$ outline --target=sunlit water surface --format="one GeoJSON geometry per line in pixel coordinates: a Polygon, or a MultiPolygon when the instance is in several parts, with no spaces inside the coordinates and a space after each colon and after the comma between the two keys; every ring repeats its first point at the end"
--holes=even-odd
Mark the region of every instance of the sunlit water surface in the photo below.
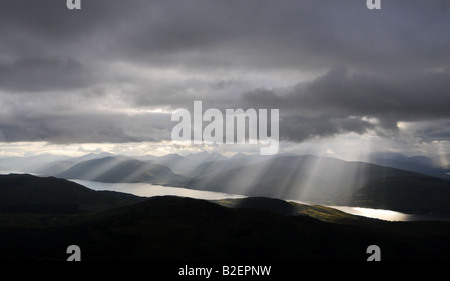
{"type": "MultiPolygon", "coordinates": [[[[217,192],[196,190],[183,188],[149,184],[147,183],[106,183],[81,180],[70,180],[94,190],[105,190],[121,192],[133,194],[139,196],[147,197],[160,196],[176,196],[193,198],[197,199],[214,200],[219,200],[229,198],[244,198],[247,196],[217,192]]],[[[420,215],[408,214],[389,210],[365,208],[360,207],[338,206],[327,206],[350,214],[390,221],[408,221],[431,220],[441,220],[450,221],[449,218],[438,217],[431,215],[420,215]]],[[[12,171],[2,171],[1,174],[6,174],[13,173],[12,171]]],[[[304,202],[293,200],[288,200],[290,201],[305,204],[304,202]]]]}
{"type": "Polygon", "coordinates": [[[196,190],[177,187],[173,187],[149,184],[147,183],[107,183],[79,180],[70,180],[94,190],[107,190],[128,193],[143,197],[164,196],[176,196],[193,198],[197,199],[214,200],[218,200],[228,198],[245,198],[245,196],[218,192],[196,190]]]}
{"type": "MultiPolygon", "coordinates": [[[[209,200],[217,200],[229,198],[244,198],[247,196],[240,195],[217,192],[196,190],[177,187],[164,186],[145,183],[105,183],[81,180],[71,180],[94,190],[108,190],[112,191],[123,192],[145,197],[162,196],[177,196],[209,200]]],[[[350,214],[390,221],[407,221],[430,220],[447,220],[440,217],[421,215],[414,215],[388,210],[356,207],[340,206],[327,206],[350,214]]],[[[304,204],[304,202],[292,200],[288,200],[304,204]]]]}

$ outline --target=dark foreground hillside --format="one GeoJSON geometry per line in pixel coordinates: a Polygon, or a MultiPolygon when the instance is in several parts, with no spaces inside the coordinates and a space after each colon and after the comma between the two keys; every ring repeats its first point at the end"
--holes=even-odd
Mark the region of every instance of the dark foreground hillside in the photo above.
{"type": "Polygon", "coordinates": [[[68,256],[66,252],[67,247],[74,244],[80,246],[83,261],[96,260],[152,260],[163,261],[168,260],[185,261],[273,261],[346,260],[365,261],[368,256],[366,252],[367,246],[375,244],[381,248],[382,260],[450,260],[450,224],[442,222],[391,223],[374,220],[354,220],[350,223],[330,223],[307,216],[289,216],[264,210],[245,208],[231,209],[208,201],[174,197],[154,197],[142,202],[108,211],[73,215],[49,214],[35,215],[34,220],[21,214],[0,214],[0,260],[66,260],[68,256]]]}
{"type": "Polygon", "coordinates": [[[52,177],[41,177],[25,174],[10,174],[8,175],[0,175],[0,213],[78,213],[90,211],[97,211],[110,209],[121,206],[132,204],[143,200],[143,198],[129,194],[109,191],[95,191],[73,182],[63,179],[52,177]]]}

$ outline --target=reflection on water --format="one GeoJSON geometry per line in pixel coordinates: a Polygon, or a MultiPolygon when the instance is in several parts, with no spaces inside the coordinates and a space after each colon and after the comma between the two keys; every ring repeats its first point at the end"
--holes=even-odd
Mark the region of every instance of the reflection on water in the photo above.
{"type": "Polygon", "coordinates": [[[388,210],[380,209],[376,209],[357,207],[335,206],[327,206],[329,207],[337,209],[350,214],[357,215],[389,221],[450,221],[450,217],[446,217],[431,215],[421,215],[409,214],[388,210]]]}
{"type": "Polygon", "coordinates": [[[334,206],[328,206],[337,209],[350,214],[363,216],[367,217],[380,219],[390,221],[410,221],[412,217],[412,215],[407,214],[399,212],[389,210],[377,209],[366,208],[356,207],[334,206]]]}
{"type": "Polygon", "coordinates": [[[194,190],[190,189],[149,184],[147,183],[106,183],[89,181],[81,180],[70,180],[94,190],[105,190],[121,192],[133,194],[139,196],[147,197],[172,195],[173,196],[188,197],[197,199],[214,200],[218,200],[228,198],[243,198],[246,196],[218,192],[194,190]]]}
{"type": "MultiPolygon", "coordinates": [[[[149,183],[105,183],[73,179],[72,181],[94,190],[105,190],[121,192],[133,194],[139,196],[147,197],[158,196],[175,196],[188,197],[197,199],[214,200],[219,200],[229,198],[244,198],[247,196],[208,191],[204,191],[182,188],[148,184],[149,183]]],[[[450,221],[450,218],[430,215],[420,215],[408,214],[389,210],[342,206],[326,206],[328,207],[337,209],[346,213],[389,221],[450,221]]],[[[11,173],[18,174],[23,174],[23,172],[11,171],[0,171],[0,174],[7,175],[11,173]]],[[[309,204],[304,202],[296,200],[287,200],[302,204],[309,204]]]]}
{"type": "MultiPolygon", "coordinates": [[[[129,193],[134,195],[146,197],[171,195],[174,196],[188,197],[198,199],[213,200],[217,200],[229,198],[245,198],[246,196],[218,192],[194,190],[190,189],[149,184],[147,183],[105,183],[80,180],[71,180],[94,190],[106,190],[129,193]]],[[[450,219],[441,217],[422,215],[414,215],[388,210],[343,206],[326,206],[329,207],[334,208],[350,214],[357,215],[389,221],[408,221],[431,220],[450,221],[450,219]]],[[[289,200],[295,202],[305,204],[304,202],[289,200]]]]}
{"type": "MultiPolygon", "coordinates": [[[[378,209],[364,208],[360,207],[338,206],[327,206],[323,205],[326,207],[333,208],[349,214],[373,218],[390,221],[403,221],[422,220],[417,216],[403,213],[389,210],[378,209]]],[[[294,200],[288,200],[288,201],[296,203],[309,205],[311,204],[302,201],[294,200]]]]}

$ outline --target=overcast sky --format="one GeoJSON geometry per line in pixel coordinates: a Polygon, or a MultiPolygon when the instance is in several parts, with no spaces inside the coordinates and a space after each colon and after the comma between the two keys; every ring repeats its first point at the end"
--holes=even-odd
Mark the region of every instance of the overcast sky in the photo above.
{"type": "Polygon", "coordinates": [[[368,10],[363,0],[98,0],[82,0],[82,10],[67,10],[65,0],[0,0],[0,153],[9,154],[18,143],[39,144],[39,149],[68,147],[80,149],[89,146],[96,150],[130,149],[131,142],[136,148],[135,153],[150,153],[163,147],[163,152],[176,152],[178,148],[170,145],[170,133],[174,123],[170,121],[170,113],[177,108],[192,108],[194,100],[202,100],[204,108],[280,108],[280,135],[283,151],[306,152],[319,144],[322,151],[332,154],[347,144],[348,149],[354,148],[354,144],[369,146],[373,149],[420,153],[449,153],[450,127],[450,8],[444,0],[382,0],[382,10],[368,10]]]}

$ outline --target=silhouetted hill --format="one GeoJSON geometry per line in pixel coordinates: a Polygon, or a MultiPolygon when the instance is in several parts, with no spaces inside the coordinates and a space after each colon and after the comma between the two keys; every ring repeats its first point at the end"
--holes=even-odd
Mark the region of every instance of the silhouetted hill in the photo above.
{"type": "MultiPolygon", "coordinates": [[[[365,261],[368,256],[365,251],[369,245],[380,245],[382,253],[382,260],[448,260],[450,256],[450,224],[443,222],[391,223],[375,220],[370,223],[331,223],[305,216],[287,216],[267,211],[246,208],[230,209],[208,201],[174,197],[155,197],[142,202],[104,212],[77,215],[76,219],[62,219],[59,224],[46,227],[4,226],[0,220],[0,260],[65,260],[68,255],[64,252],[68,246],[74,244],[80,246],[83,261],[103,260],[202,261],[226,261],[239,262],[276,261],[341,260],[365,261]]],[[[45,224],[45,217],[40,217],[40,223],[45,224]]]]}
{"type": "Polygon", "coordinates": [[[15,213],[74,213],[92,210],[103,210],[134,203],[143,200],[143,198],[124,193],[105,191],[94,191],[76,183],[65,180],[52,177],[40,177],[24,174],[12,174],[8,175],[0,175],[0,212],[15,213]]]}
{"type": "Polygon", "coordinates": [[[216,200],[210,201],[226,207],[233,208],[244,208],[262,210],[268,211],[289,216],[303,215],[329,222],[349,223],[350,222],[363,222],[374,221],[364,217],[352,215],[327,206],[301,204],[294,202],[289,202],[284,200],[264,197],[245,197],[247,198],[230,199],[216,200]]]}
{"type": "Polygon", "coordinates": [[[158,165],[124,157],[106,157],[104,158],[91,160],[82,162],[59,174],[58,177],[69,179],[78,179],[102,182],[115,183],[131,183],[142,182],[178,186],[183,185],[186,181],[185,177],[174,173],[168,168],[162,165],[158,165]]]}
{"type": "Polygon", "coordinates": [[[231,199],[221,200],[217,201],[218,203],[228,207],[239,208],[247,208],[254,209],[265,210],[286,215],[297,215],[295,205],[283,200],[270,198],[260,197],[246,197],[248,198],[236,199],[231,199]]]}

